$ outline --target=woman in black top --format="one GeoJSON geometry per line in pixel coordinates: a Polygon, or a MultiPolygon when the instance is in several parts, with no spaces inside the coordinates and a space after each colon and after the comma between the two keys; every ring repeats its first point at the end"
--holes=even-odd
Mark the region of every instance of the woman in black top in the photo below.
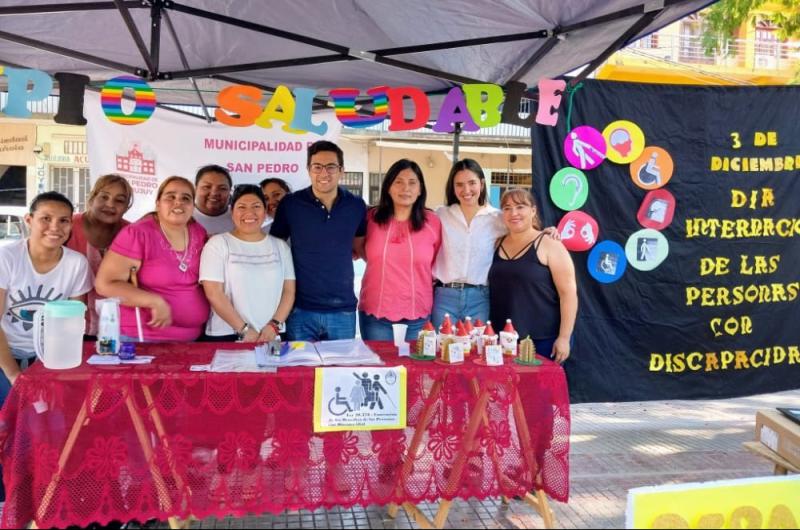
{"type": "Polygon", "coordinates": [[[533,197],[527,190],[515,189],[504,193],[501,199],[502,216],[509,233],[498,241],[488,279],[490,295],[490,318],[500,330],[507,318],[511,318],[520,338],[532,337],[538,354],[552,356],[557,362],[562,363],[569,357],[571,340],[578,306],[575,272],[571,256],[561,242],[544,236],[540,226],[533,197]]]}

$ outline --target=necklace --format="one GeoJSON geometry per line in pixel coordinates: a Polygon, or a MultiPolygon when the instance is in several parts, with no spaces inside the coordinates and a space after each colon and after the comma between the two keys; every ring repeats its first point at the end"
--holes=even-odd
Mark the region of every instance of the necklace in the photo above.
{"type": "MultiPolygon", "coordinates": [[[[188,229],[184,228],[184,238],[185,246],[184,250],[182,254],[179,254],[176,250],[172,249],[175,255],[179,262],[178,269],[183,273],[187,272],[188,268],[187,259],[189,250],[190,240],[190,234],[188,234],[188,229]]],[[[161,223],[158,222],[159,228],[170,246],[171,244],[161,223]]]]}

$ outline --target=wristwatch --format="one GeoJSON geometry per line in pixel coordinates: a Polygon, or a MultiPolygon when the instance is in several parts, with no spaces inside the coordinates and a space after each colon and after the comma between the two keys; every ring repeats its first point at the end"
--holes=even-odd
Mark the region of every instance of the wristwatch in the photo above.
{"type": "Polygon", "coordinates": [[[269,324],[274,330],[276,334],[280,334],[280,333],[285,331],[285,324],[276,319],[272,319],[269,323],[269,324]]]}
{"type": "Polygon", "coordinates": [[[250,328],[250,327],[249,323],[245,322],[245,323],[242,327],[237,333],[237,334],[239,340],[243,340],[247,332],[250,328]]]}

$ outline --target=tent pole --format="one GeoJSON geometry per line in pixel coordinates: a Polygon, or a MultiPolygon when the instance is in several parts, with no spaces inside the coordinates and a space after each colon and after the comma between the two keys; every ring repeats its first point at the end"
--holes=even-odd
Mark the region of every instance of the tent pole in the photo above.
{"type": "MultiPolygon", "coordinates": [[[[7,7],[0,7],[0,16],[11,15],[46,14],[64,12],[83,11],[108,10],[118,9],[113,1],[105,2],[65,3],[11,6],[7,7]]],[[[140,0],[124,0],[124,4],[129,8],[141,8],[145,7],[140,0]]]]}
{"type": "MultiPolygon", "coordinates": [[[[163,18],[166,23],[166,27],[172,38],[179,55],[182,64],[185,69],[189,69],[189,64],[175,30],[168,12],[164,10],[163,14],[163,18]]],[[[204,114],[205,119],[209,124],[212,120],[206,104],[194,78],[190,77],[189,79],[198,98],[204,114]]],[[[159,19],[162,15],[159,10],[159,19]]]]}
{"type": "Polygon", "coordinates": [[[163,4],[163,0],[154,0],[152,4],[150,13],[151,25],[150,55],[153,66],[151,70],[151,78],[155,79],[159,71],[160,63],[160,51],[161,29],[161,24],[163,4]]]}
{"type": "Polygon", "coordinates": [[[116,70],[123,71],[141,77],[147,77],[147,71],[144,69],[95,56],[32,39],[22,36],[0,31],[0,39],[9,41],[50,52],[55,54],[116,70]]]}
{"type": "Polygon", "coordinates": [[[598,68],[614,53],[626,45],[626,43],[640,32],[652,22],[663,10],[663,8],[647,12],[641,17],[627,30],[603,52],[590,63],[586,68],[570,81],[570,85],[574,86],[584,80],[594,71],[598,68]]]}
{"type": "Polygon", "coordinates": [[[455,125],[453,140],[453,164],[459,161],[459,156],[460,138],[462,130],[461,122],[457,122],[455,125]]]}
{"type": "Polygon", "coordinates": [[[127,8],[121,0],[113,0],[116,6],[123,19],[124,22],[139,51],[150,73],[150,78],[154,79],[157,73],[157,68],[153,62],[142,37],[137,28],[127,8]]]}

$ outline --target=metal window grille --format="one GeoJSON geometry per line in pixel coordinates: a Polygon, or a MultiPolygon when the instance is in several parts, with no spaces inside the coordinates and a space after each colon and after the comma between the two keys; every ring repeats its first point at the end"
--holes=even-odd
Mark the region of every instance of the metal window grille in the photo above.
{"type": "Polygon", "coordinates": [[[363,173],[359,172],[345,172],[340,180],[339,184],[358,197],[362,197],[363,193],[363,173]]]}
{"type": "Polygon", "coordinates": [[[379,199],[380,195],[380,190],[383,178],[383,173],[369,173],[369,204],[374,206],[378,204],[379,199]]]}

